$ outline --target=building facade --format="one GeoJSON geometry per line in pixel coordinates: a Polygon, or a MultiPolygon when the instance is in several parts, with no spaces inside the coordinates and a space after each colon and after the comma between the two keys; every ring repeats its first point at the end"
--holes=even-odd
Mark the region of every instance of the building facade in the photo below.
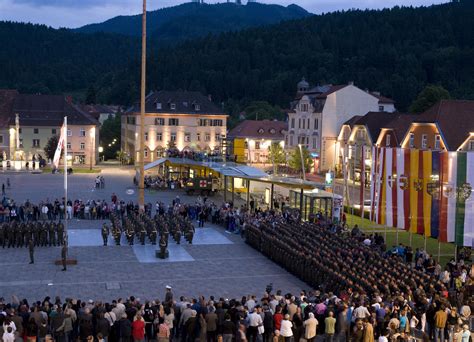
{"type": "Polygon", "coordinates": [[[69,99],[61,95],[19,94],[18,91],[12,100],[8,110],[0,113],[4,124],[3,128],[7,130],[8,150],[4,150],[4,159],[24,163],[42,159],[48,160],[44,149],[51,137],[61,134],[60,129],[64,121],[64,117],[68,117],[68,162],[72,165],[95,165],[98,160],[98,146],[99,136],[98,121],[83,111],[69,99]]]}
{"type": "Polygon", "coordinates": [[[337,152],[337,141],[340,130],[344,123],[355,115],[364,115],[369,111],[390,112],[395,112],[394,101],[386,98],[375,92],[364,91],[355,86],[352,82],[346,85],[327,85],[310,88],[309,83],[303,79],[297,86],[296,100],[291,103],[291,107],[288,113],[288,131],[285,137],[285,145],[287,149],[293,149],[301,144],[309,150],[314,159],[314,171],[322,171],[334,169],[337,152]]]}
{"type": "Polygon", "coordinates": [[[270,163],[269,159],[269,149],[272,144],[277,143],[284,148],[284,133],[287,128],[287,123],[285,122],[273,120],[263,120],[259,121],[255,120],[245,120],[240,123],[228,133],[228,137],[232,142],[234,159],[239,162],[254,163],[261,164],[270,163]],[[243,147],[239,152],[238,145],[243,147]]]}
{"type": "Polygon", "coordinates": [[[474,151],[474,101],[462,100],[442,100],[423,113],[419,114],[413,121],[406,132],[401,142],[401,148],[414,148],[422,150],[455,151],[474,151]]]}
{"type": "Polygon", "coordinates": [[[221,150],[222,142],[226,137],[227,125],[227,115],[211,101],[211,99],[197,92],[177,91],[160,91],[151,93],[146,97],[145,116],[145,129],[144,136],[140,137],[140,108],[138,104],[132,107],[122,115],[121,135],[122,149],[127,155],[135,161],[139,161],[140,138],[144,138],[145,148],[145,162],[150,162],[163,156],[166,151],[172,148],[176,148],[180,151],[192,151],[213,152],[221,150]]]}

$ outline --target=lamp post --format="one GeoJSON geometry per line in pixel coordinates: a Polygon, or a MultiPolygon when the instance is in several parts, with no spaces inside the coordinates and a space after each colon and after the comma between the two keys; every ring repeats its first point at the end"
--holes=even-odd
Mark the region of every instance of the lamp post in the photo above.
{"type": "Polygon", "coordinates": [[[93,159],[94,149],[95,149],[94,144],[95,131],[95,127],[93,127],[90,131],[90,170],[92,170],[93,159]]]}
{"type": "Polygon", "coordinates": [[[302,144],[298,144],[299,149],[300,153],[301,162],[302,170],[302,177],[305,182],[306,180],[305,173],[304,162],[303,157],[302,144]]]}

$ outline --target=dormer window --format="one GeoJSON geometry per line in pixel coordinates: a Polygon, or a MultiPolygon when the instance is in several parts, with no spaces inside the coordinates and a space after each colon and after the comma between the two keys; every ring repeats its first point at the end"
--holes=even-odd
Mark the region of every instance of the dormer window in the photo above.
{"type": "Polygon", "coordinates": [[[275,129],[271,128],[273,129],[270,129],[270,133],[273,134],[277,133],[276,132],[275,129]]]}
{"type": "Polygon", "coordinates": [[[156,105],[156,109],[161,110],[162,109],[162,105],[161,102],[157,102],[156,105]]]}
{"type": "Polygon", "coordinates": [[[171,103],[170,105],[170,109],[172,110],[176,110],[176,104],[175,103],[171,103]]]}
{"type": "Polygon", "coordinates": [[[263,134],[264,133],[264,129],[262,128],[261,127],[258,131],[259,134],[263,134]]]}
{"type": "Polygon", "coordinates": [[[187,107],[188,106],[188,102],[184,101],[183,104],[184,107],[187,107]]]}
{"type": "Polygon", "coordinates": [[[200,105],[199,104],[195,104],[194,107],[195,111],[200,111],[200,105]]]}

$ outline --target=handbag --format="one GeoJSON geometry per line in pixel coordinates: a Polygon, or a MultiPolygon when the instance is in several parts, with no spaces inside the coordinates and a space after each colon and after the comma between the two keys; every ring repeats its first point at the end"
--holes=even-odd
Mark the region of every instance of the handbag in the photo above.
{"type": "Polygon", "coordinates": [[[261,326],[258,326],[258,333],[260,334],[264,334],[265,330],[263,325],[259,325],[261,326]]]}

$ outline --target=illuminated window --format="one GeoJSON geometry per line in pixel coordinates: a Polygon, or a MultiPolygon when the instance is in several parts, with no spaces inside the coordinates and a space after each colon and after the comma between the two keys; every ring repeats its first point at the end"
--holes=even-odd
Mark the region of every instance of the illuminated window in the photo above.
{"type": "Polygon", "coordinates": [[[170,141],[175,142],[176,140],[176,133],[171,133],[170,137],[170,141]]]}
{"type": "Polygon", "coordinates": [[[162,141],[162,133],[157,133],[156,136],[156,140],[158,141],[162,141]]]}
{"type": "Polygon", "coordinates": [[[422,134],[422,138],[421,147],[422,149],[426,149],[427,147],[427,136],[426,134],[422,134]]]}
{"type": "Polygon", "coordinates": [[[438,134],[436,135],[435,136],[435,149],[438,150],[441,148],[441,143],[440,145],[441,139],[439,134],[438,134]]]}
{"type": "Polygon", "coordinates": [[[163,118],[155,118],[155,125],[160,126],[164,126],[165,124],[165,119],[163,118]]]}
{"type": "Polygon", "coordinates": [[[412,148],[414,147],[414,133],[410,133],[409,138],[409,147],[412,148]]]}
{"type": "Polygon", "coordinates": [[[40,147],[40,140],[38,139],[33,139],[33,147],[37,147],[36,148],[40,147]]]}
{"type": "Polygon", "coordinates": [[[80,144],[80,149],[83,150],[85,149],[85,144],[86,143],[82,142],[80,144]]]}
{"type": "Polygon", "coordinates": [[[391,140],[391,136],[389,133],[386,137],[386,146],[389,147],[390,145],[391,140]]]}
{"type": "Polygon", "coordinates": [[[86,132],[84,128],[81,128],[80,131],[80,135],[78,136],[82,137],[85,137],[86,136],[86,132]]]}

